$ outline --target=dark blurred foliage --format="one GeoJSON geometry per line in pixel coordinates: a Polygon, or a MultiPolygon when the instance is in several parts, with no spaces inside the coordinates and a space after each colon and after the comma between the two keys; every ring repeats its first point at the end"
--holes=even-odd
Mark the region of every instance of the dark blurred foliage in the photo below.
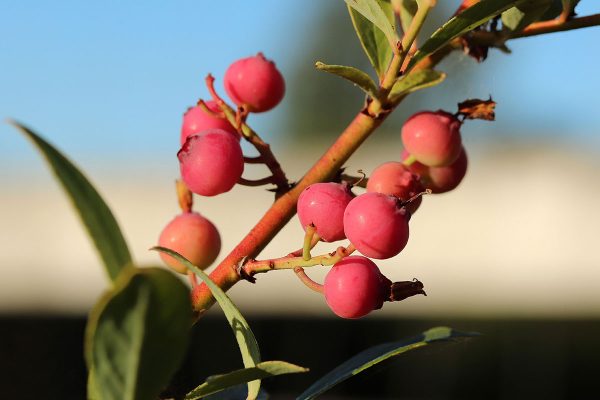
{"type": "MultiPolygon", "coordinates": [[[[458,399],[584,399],[597,397],[597,362],[600,358],[600,320],[447,320],[365,319],[353,321],[338,319],[310,318],[250,318],[249,322],[257,336],[264,360],[284,360],[311,368],[310,373],[277,377],[264,381],[264,387],[273,399],[292,399],[321,376],[354,354],[374,345],[415,335],[433,326],[446,325],[465,331],[479,331],[483,335],[469,340],[427,347],[405,354],[374,367],[332,389],[320,398],[458,399]]],[[[85,318],[15,317],[0,317],[0,399],[85,399],[86,372],[82,353],[85,318]]],[[[174,378],[169,394],[182,393],[200,383],[209,375],[227,372],[241,367],[241,359],[231,330],[223,317],[206,317],[193,328],[194,338],[184,365],[174,378]]]]}

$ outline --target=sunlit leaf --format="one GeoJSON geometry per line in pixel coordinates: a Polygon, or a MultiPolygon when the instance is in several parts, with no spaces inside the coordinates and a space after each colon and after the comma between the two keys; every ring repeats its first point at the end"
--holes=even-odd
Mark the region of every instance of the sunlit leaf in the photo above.
{"type": "Polygon", "coordinates": [[[552,4],[553,0],[521,0],[513,7],[503,12],[501,17],[503,26],[513,31],[519,31],[528,25],[539,20],[552,4]]]}
{"type": "Polygon", "coordinates": [[[316,62],[315,67],[320,70],[328,72],[339,76],[351,82],[362,90],[372,98],[377,98],[378,87],[368,74],[354,67],[337,65],[328,65],[321,62],[316,62]]]}
{"type": "MultiPolygon", "coordinates": [[[[172,250],[162,247],[153,247],[153,249],[169,255],[176,259],[187,268],[195,273],[209,288],[222,309],[233,331],[239,346],[243,361],[244,366],[247,368],[255,367],[261,360],[260,351],[256,339],[247,322],[235,305],[223,290],[210,279],[208,275],[191,263],[185,258],[172,250]]],[[[260,390],[260,380],[255,380],[248,383],[249,398],[255,398],[260,390]]]]}
{"type": "MultiPolygon", "coordinates": [[[[383,31],[374,23],[358,11],[353,6],[348,5],[349,14],[358,37],[365,52],[376,72],[377,76],[381,78],[384,75],[393,56],[393,49],[389,39],[383,31]]],[[[393,10],[389,2],[382,0],[373,0],[368,3],[377,3],[384,14],[390,27],[395,30],[393,27],[394,15],[393,10]]]]}
{"type": "Polygon", "coordinates": [[[109,277],[114,281],[124,267],[132,263],[130,252],[116,220],[107,205],[92,185],[76,166],[49,143],[27,127],[15,121],[9,121],[12,125],[19,129],[37,148],[44,157],[71,200],[101,257],[109,277]]]}
{"type": "Polygon", "coordinates": [[[424,58],[433,53],[454,39],[468,32],[482,24],[516,4],[519,0],[489,0],[485,1],[481,1],[470,7],[452,18],[438,29],[433,34],[419,49],[412,58],[407,69],[411,68],[424,58]]]}
{"type": "Polygon", "coordinates": [[[101,400],[143,400],[156,398],[168,383],[182,361],[186,351],[192,319],[188,288],[170,272],[160,268],[149,268],[139,269],[129,268],[120,275],[115,284],[99,302],[90,315],[90,321],[86,330],[85,351],[89,366],[88,391],[88,399],[101,400]]]}
{"type": "Polygon", "coordinates": [[[313,399],[341,382],[383,361],[406,352],[412,350],[436,343],[462,338],[475,336],[476,334],[459,332],[446,327],[437,327],[424,332],[418,336],[396,342],[382,344],[366,349],[340,365],[317,381],[312,385],[296,399],[300,400],[313,399]]]}

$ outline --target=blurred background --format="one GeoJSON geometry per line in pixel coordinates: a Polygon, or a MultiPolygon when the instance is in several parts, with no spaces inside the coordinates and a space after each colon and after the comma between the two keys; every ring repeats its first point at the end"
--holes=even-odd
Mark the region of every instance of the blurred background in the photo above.
{"type": "MultiPolygon", "coordinates": [[[[397,339],[440,324],[482,332],[484,336],[463,344],[412,354],[333,392],[332,397],[443,398],[574,398],[597,390],[592,373],[600,359],[600,347],[594,343],[600,332],[600,209],[600,116],[597,106],[600,27],[511,41],[511,56],[493,50],[482,65],[456,51],[437,68],[449,74],[441,85],[411,95],[347,163],[348,171],[371,171],[382,162],[400,159],[400,129],[407,116],[422,109],[456,110],[456,103],[469,98],[492,98],[498,103],[495,122],[468,121],[462,131],[471,166],[463,183],[452,193],[427,197],[412,220],[410,244],[398,257],[379,263],[384,274],[395,280],[421,279],[429,295],[390,305],[357,322],[335,319],[320,296],[306,290],[288,270],[259,276],[256,284],[240,283],[229,292],[256,331],[266,359],[283,359],[313,368],[311,375],[268,381],[265,389],[285,398],[298,393],[320,375],[366,346],[397,339]]],[[[62,150],[86,172],[114,211],[139,265],[159,265],[159,256],[149,251],[165,224],[179,212],[173,186],[179,172],[176,156],[182,112],[208,94],[202,80],[209,71],[217,78],[217,89],[223,93],[221,80],[229,63],[261,51],[276,62],[286,79],[286,98],[273,112],[251,116],[249,123],[269,142],[291,180],[298,180],[358,111],[364,99],[360,91],[339,78],[314,70],[314,61],[355,66],[370,70],[342,1],[176,2],[3,2],[0,23],[0,116],[24,122],[62,150]]],[[[35,151],[13,128],[2,122],[0,130],[0,390],[4,397],[37,398],[39,385],[46,386],[49,398],[83,398],[86,375],[80,349],[86,314],[108,284],[98,258],[67,199],[35,151]]],[[[223,258],[264,213],[273,195],[260,188],[238,187],[216,198],[196,198],[195,209],[213,221],[222,232],[223,258]]],[[[187,363],[199,372],[177,375],[182,387],[199,383],[202,377],[240,367],[234,342],[218,309],[214,309],[195,331],[198,341],[217,340],[224,346],[213,346],[224,357],[216,361],[194,345],[187,363]]],[[[301,246],[303,232],[295,218],[262,254],[274,258],[301,246]]],[[[454,12],[460,1],[439,2],[423,34],[429,34],[454,12]]],[[[599,5],[585,0],[577,9],[580,16],[599,12],[599,5]]],[[[244,176],[260,178],[267,170],[251,165],[244,176]]],[[[308,271],[317,281],[325,275],[326,268],[308,271]]],[[[317,251],[330,251],[332,246],[320,245],[317,251]]]]}

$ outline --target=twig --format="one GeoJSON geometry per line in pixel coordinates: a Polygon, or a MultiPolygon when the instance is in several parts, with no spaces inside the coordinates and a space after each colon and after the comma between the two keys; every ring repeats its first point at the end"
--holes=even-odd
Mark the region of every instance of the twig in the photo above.
{"type": "Polygon", "coordinates": [[[243,137],[248,141],[256,148],[265,164],[272,174],[273,183],[277,186],[276,197],[279,197],[290,189],[290,185],[285,174],[270,148],[270,145],[263,141],[258,134],[247,125],[245,121],[245,116],[243,112],[235,112],[216,92],[214,85],[214,78],[210,73],[205,80],[207,87],[212,98],[217,103],[232,126],[236,127],[243,137]]]}

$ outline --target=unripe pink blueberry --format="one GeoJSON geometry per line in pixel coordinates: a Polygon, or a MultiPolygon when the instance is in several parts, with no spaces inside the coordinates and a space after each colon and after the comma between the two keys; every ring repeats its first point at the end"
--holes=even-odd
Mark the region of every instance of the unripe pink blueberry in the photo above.
{"type": "Polygon", "coordinates": [[[304,229],[308,225],[313,224],[316,228],[317,233],[323,241],[330,242],[345,239],[343,219],[345,208],[354,197],[348,186],[343,184],[330,182],[326,183],[316,183],[309,186],[303,190],[298,199],[297,206],[297,214],[304,229]]]}
{"type": "Polygon", "coordinates": [[[466,154],[466,152],[463,147],[457,160],[448,166],[438,167],[429,167],[417,162],[412,163],[409,167],[414,173],[420,176],[420,180],[424,187],[437,194],[447,192],[453,190],[460,184],[466,173],[468,165],[468,160],[466,154]]]}
{"type": "MultiPolygon", "coordinates": [[[[221,246],[221,241],[219,233],[216,228],[209,220],[197,213],[193,212],[184,212],[173,219],[163,230],[160,235],[158,243],[160,246],[168,248],[177,252],[186,258],[200,269],[204,269],[211,265],[218,256],[221,246]]],[[[160,256],[167,265],[176,271],[183,274],[187,273],[187,268],[182,264],[167,254],[161,253],[160,256]]]]}
{"type": "Polygon", "coordinates": [[[448,165],[454,162],[459,156],[461,149],[461,141],[460,130],[461,122],[453,115],[440,110],[435,112],[429,111],[425,111],[417,113],[410,117],[404,124],[402,128],[402,140],[406,150],[418,161],[424,165],[436,167],[448,165]]]}
{"type": "MultiPolygon", "coordinates": [[[[207,113],[199,105],[188,109],[184,115],[181,130],[180,142],[182,146],[190,135],[201,133],[199,132],[209,129],[220,129],[229,132],[239,139],[239,135],[236,130],[226,119],[216,117],[207,113]]],[[[210,111],[217,113],[221,112],[221,110],[215,101],[208,101],[204,103],[210,111]]]]}
{"type": "Polygon", "coordinates": [[[189,136],[178,154],[182,179],[192,192],[205,196],[214,196],[231,190],[243,173],[244,163],[242,150],[239,142],[232,134],[220,129],[209,129],[197,135],[189,136]]]}
{"type": "Polygon", "coordinates": [[[283,77],[272,61],[266,59],[262,53],[259,53],[255,56],[241,59],[230,65],[225,74],[224,80],[225,90],[233,102],[239,106],[245,106],[249,111],[257,113],[267,111],[275,107],[283,98],[285,91],[285,83],[283,77]]]}
{"type": "Polygon", "coordinates": [[[347,237],[357,250],[367,257],[379,259],[386,259],[394,256],[401,252],[407,244],[409,235],[409,229],[408,222],[411,214],[405,208],[400,206],[401,201],[396,197],[374,192],[359,195],[349,203],[344,214],[344,230],[347,237]]]}
{"type": "Polygon", "coordinates": [[[375,309],[381,308],[385,300],[386,286],[389,290],[390,282],[380,272],[379,268],[368,258],[360,256],[349,256],[336,263],[329,271],[324,282],[324,293],[326,302],[333,312],[340,317],[353,319],[362,317],[375,309]]]}
{"type": "MultiPolygon", "coordinates": [[[[396,197],[403,201],[407,201],[425,190],[419,180],[419,176],[411,172],[409,168],[400,162],[394,162],[392,161],[381,164],[373,171],[368,180],[367,187],[367,192],[377,192],[396,197]]],[[[418,197],[405,206],[412,215],[417,210],[421,203],[423,197],[418,197]]]]}

